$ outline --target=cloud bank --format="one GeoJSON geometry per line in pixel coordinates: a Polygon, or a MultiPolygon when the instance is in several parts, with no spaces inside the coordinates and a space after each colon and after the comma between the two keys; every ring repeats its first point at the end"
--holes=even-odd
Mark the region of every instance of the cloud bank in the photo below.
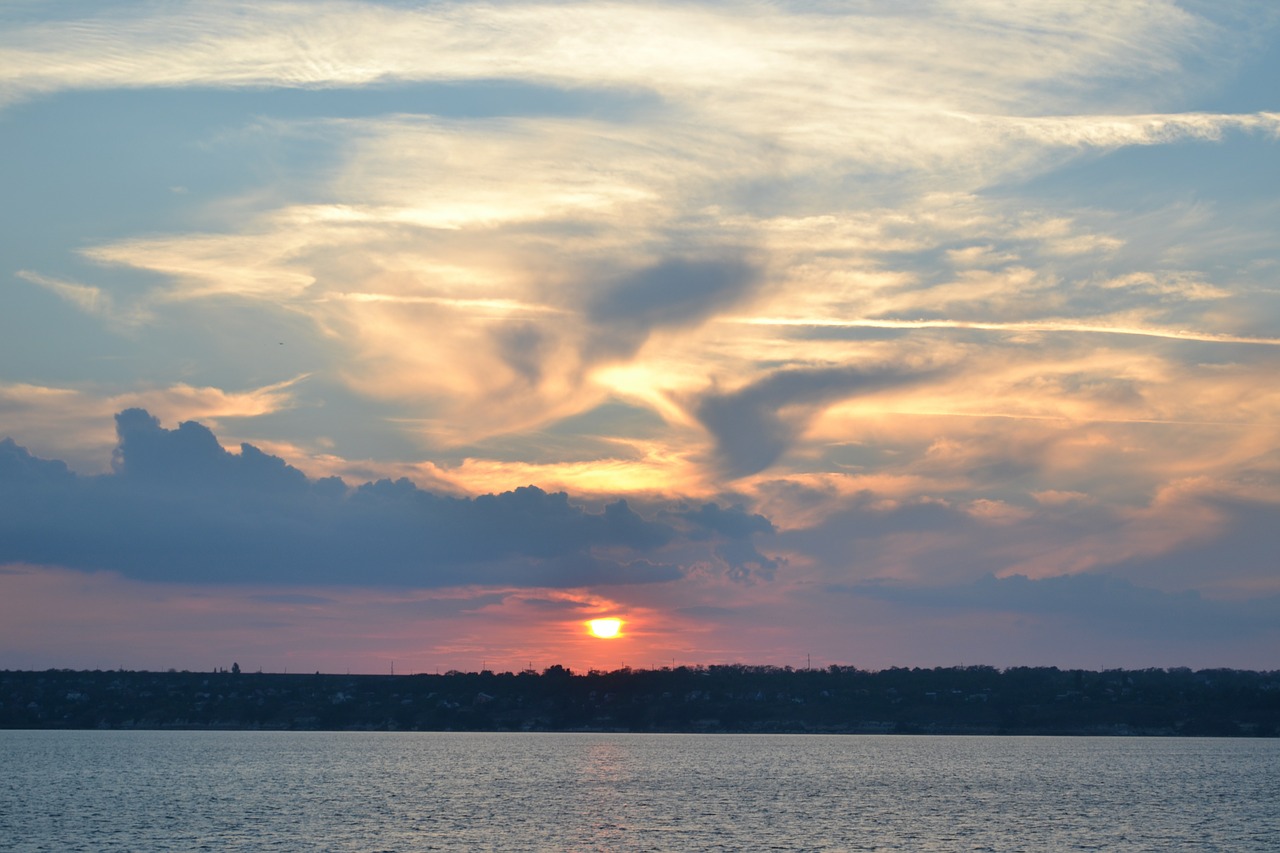
{"type": "Polygon", "coordinates": [[[1273,632],[1280,619],[1280,595],[1243,602],[1228,602],[1206,599],[1194,591],[1171,593],[1139,586],[1118,578],[1104,575],[1059,576],[1035,581],[1019,574],[1003,578],[987,575],[971,583],[924,588],[882,583],[864,583],[843,591],[895,604],[942,610],[1016,614],[1040,617],[1064,617],[1083,630],[1098,630],[1130,636],[1162,638],[1174,624],[1185,638],[1209,641],[1240,637],[1255,637],[1273,632]]]}
{"type": "Polygon", "coordinates": [[[769,522],[738,507],[703,506],[665,509],[656,519],[645,519],[619,499],[594,512],[571,502],[566,493],[548,493],[534,486],[471,498],[441,496],[420,489],[407,480],[381,480],[350,488],[337,478],[310,479],[281,459],[244,443],[236,454],[223,449],[209,429],[190,420],[169,431],[143,409],[129,409],[115,416],[119,440],[110,475],[78,477],[62,461],[37,459],[9,438],[0,443],[0,562],[44,563],[88,570],[111,570],[131,578],[170,582],[396,586],[422,588],[453,586],[590,587],[670,581],[682,577],[689,567],[666,559],[687,559],[690,551],[734,574],[749,573],[747,565],[772,566],[750,542],[773,532],[769,522]]]}

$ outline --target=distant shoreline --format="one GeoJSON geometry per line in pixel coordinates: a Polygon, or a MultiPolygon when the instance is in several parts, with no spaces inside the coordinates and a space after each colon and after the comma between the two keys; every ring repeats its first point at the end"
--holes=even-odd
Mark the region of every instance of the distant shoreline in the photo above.
{"type": "Polygon", "coordinates": [[[367,675],[105,671],[0,671],[0,729],[620,732],[1280,737],[1280,671],[1160,669],[1091,671],[1036,667],[996,668],[981,666],[870,671],[837,666],[816,670],[740,665],[576,673],[557,665],[537,673],[450,672],[442,675],[367,675]]]}

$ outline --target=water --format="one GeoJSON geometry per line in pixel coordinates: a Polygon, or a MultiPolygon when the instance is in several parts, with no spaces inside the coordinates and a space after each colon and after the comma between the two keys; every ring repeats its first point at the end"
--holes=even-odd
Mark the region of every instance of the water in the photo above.
{"type": "Polygon", "coordinates": [[[37,731],[0,731],[0,849],[11,851],[303,850],[308,851],[701,851],[762,850],[882,851],[1280,851],[1280,741],[1201,739],[916,737],[884,736],[37,731]]]}

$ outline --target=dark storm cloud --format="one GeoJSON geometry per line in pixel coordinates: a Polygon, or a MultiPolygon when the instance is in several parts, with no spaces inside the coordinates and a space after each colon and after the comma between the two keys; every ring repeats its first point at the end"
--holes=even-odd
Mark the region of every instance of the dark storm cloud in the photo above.
{"type": "Polygon", "coordinates": [[[779,370],[738,390],[728,393],[709,393],[697,402],[693,413],[715,439],[716,455],[723,471],[731,477],[746,476],[768,468],[793,444],[814,412],[822,405],[858,394],[917,382],[936,373],[895,367],[869,368],[842,367],[779,370]]]}
{"type": "Polygon", "coordinates": [[[533,486],[468,499],[435,495],[405,480],[380,480],[349,489],[339,478],[312,480],[282,460],[245,443],[237,455],[224,450],[208,428],[191,421],[169,431],[144,410],[130,409],[117,415],[118,446],[110,475],[78,477],[61,462],[37,459],[11,440],[0,441],[0,562],[24,561],[114,571],[139,579],[214,582],[391,584],[430,587],[466,584],[501,584],[564,587],[668,581],[682,576],[682,568],[661,556],[670,549],[688,553],[688,545],[714,549],[727,541],[754,550],[747,537],[772,530],[767,521],[740,509],[703,508],[686,517],[668,512],[666,520],[646,520],[621,499],[591,513],[561,493],[549,493],[533,486]]]}
{"type": "Polygon", "coordinates": [[[1084,626],[1104,627],[1110,632],[1133,636],[1166,636],[1173,630],[1182,636],[1209,639],[1246,636],[1274,629],[1280,622],[1280,595],[1238,602],[1207,599],[1194,590],[1174,593],[1135,585],[1114,576],[1095,574],[1062,575],[1035,580],[1021,575],[999,578],[989,574],[969,583],[941,586],[916,586],[874,581],[838,588],[862,596],[904,605],[967,611],[1001,612],[1041,616],[1058,614],[1084,626]]]}

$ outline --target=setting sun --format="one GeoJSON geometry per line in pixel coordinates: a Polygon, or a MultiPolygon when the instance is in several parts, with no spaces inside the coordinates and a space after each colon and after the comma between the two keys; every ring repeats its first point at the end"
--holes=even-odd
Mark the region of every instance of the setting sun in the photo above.
{"type": "Polygon", "coordinates": [[[590,620],[587,623],[590,633],[594,636],[600,638],[614,638],[618,636],[620,632],[622,624],[621,620],[617,618],[601,618],[590,620]]]}

